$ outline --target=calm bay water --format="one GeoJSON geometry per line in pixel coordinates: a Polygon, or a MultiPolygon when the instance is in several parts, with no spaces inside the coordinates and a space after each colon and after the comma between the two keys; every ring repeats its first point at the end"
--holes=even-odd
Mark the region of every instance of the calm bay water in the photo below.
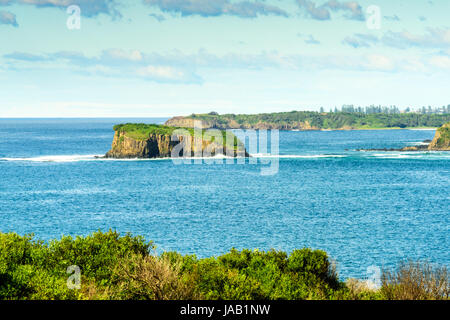
{"type": "Polygon", "coordinates": [[[433,138],[435,131],[407,130],[305,132],[280,132],[279,173],[272,176],[260,175],[262,164],[175,165],[169,160],[129,161],[95,159],[93,155],[102,155],[109,150],[113,136],[112,125],[124,122],[161,122],[165,119],[0,119],[0,232],[35,233],[37,238],[48,240],[64,235],[86,235],[94,231],[112,229],[144,236],[156,243],[160,250],[173,250],[202,257],[224,253],[233,247],[239,248],[280,249],[289,251],[295,248],[310,247],[327,251],[337,262],[341,276],[364,278],[369,266],[392,266],[404,258],[420,258],[449,266],[450,153],[355,152],[359,148],[399,148],[433,138]]]}

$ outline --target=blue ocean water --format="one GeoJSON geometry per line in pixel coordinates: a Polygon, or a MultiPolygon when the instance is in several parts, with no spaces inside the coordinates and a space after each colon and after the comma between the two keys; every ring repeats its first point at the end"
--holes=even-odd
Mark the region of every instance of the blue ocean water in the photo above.
{"type": "Polygon", "coordinates": [[[341,277],[365,278],[369,266],[392,267],[405,258],[422,259],[449,266],[450,153],[440,152],[403,153],[399,152],[356,152],[357,148],[399,148],[433,138],[435,131],[425,130],[328,131],[316,132],[280,132],[280,157],[270,158],[279,161],[279,173],[269,176],[260,175],[264,163],[250,164],[176,165],[170,160],[96,160],[93,155],[102,155],[109,150],[114,133],[111,126],[124,122],[162,123],[166,119],[0,119],[0,232],[34,233],[37,238],[48,240],[64,235],[85,235],[97,230],[114,229],[143,236],[154,241],[160,250],[173,250],[202,257],[223,254],[233,247],[289,250],[305,247],[325,250],[336,260],[341,277]]]}

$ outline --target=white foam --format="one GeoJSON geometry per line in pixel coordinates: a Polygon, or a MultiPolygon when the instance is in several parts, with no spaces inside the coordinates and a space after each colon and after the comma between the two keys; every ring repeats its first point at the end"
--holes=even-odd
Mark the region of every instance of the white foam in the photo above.
{"type": "Polygon", "coordinates": [[[450,159],[450,153],[441,152],[437,151],[430,151],[414,152],[410,152],[399,152],[393,153],[395,152],[377,153],[367,154],[367,157],[371,158],[370,157],[382,159],[416,159],[437,160],[450,159]]]}
{"type": "Polygon", "coordinates": [[[435,131],[438,129],[436,128],[411,128],[407,130],[416,131],[435,131]]]}
{"type": "Polygon", "coordinates": [[[217,159],[228,159],[230,158],[235,159],[235,157],[231,157],[224,155],[216,155],[213,157],[190,157],[168,158],[125,158],[121,159],[115,158],[106,158],[102,155],[50,155],[48,156],[31,157],[17,158],[9,158],[11,157],[0,158],[0,161],[12,161],[35,162],[68,162],[91,161],[159,161],[176,160],[217,159]]]}
{"type": "Polygon", "coordinates": [[[50,155],[46,156],[33,157],[23,158],[0,158],[0,161],[17,161],[38,162],[66,162],[89,161],[93,161],[98,160],[97,155],[50,155]]]}
{"type": "MultiPolygon", "coordinates": [[[[13,158],[10,157],[0,158],[0,161],[43,162],[65,163],[85,161],[118,161],[122,162],[129,161],[161,161],[184,160],[208,160],[233,159],[244,158],[242,157],[229,157],[225,155],[217,155],[213,157],[191,157],[169,158],[153,158],[149,159],[135,158],[123,159],[107,158],[103,158],[103,155],[48,155],[48,156],[13,158]]],[[[361,152],[361,158],[368,158],[391,159],[399,158],[408,159],[450,159],[450,153],[436,151],[402,152],[394,152],[374,153],[367,151],[365,152],[361,152]]],[[[264,153],[251,154],[251,158],[262,159],[310,159],[345,158],[355,156],[355,154],[350,154],[344,155],[340,154],[324,154],[302,155],[276,155],[264,153]]]]}
{"type": "Polygon", "coordinates": [[[331,154],[329,155],[325,154],[309,155],[281,155],[261,154],[251,154],[252,157],[257,158],[277,158],[281,159],[285,158],[294,159],[298,158],[299,159],[306,159],[325,158],[344,158],[349,156],[347,155],[335,155],[331,154]]]}
{"type": "Polygon", "coordinates": [[[413,146],[420,146],[429,145],[429,143],[421,141],[417,141],[419,142],[411,142],[407,143],[408,145],[413,146]]]}

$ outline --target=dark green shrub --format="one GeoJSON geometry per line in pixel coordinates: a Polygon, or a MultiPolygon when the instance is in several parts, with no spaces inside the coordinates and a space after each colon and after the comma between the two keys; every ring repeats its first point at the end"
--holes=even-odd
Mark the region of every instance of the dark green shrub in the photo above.
{"type": "Polygon", "coordinates": [[[83,281],[95,281],[97,286],[105,286],[110,283],[113,269],[117,262],[132,254],[147,256],[153,247],[151,243],[146,243],[142,237],[133,237],[128,234],[122,237],[116,232],[110,231],[105,233],[98,232],[86,237],[64,237],[60,240],[45,244],[41,241],[34,241],[32,235],[22,237],[16,234],[0,234],[0,299],[64,299],[76,297],[80,294],[67,288],[67,267],[74,265],[80,267],[83,281]]]}
{"type": "Polygon", "coordinates": [[[29,235],[22,237],[13,233],[6,234],[0,233],[0,299],[75,299],[79,296],[77,293],[68,289],[66,283],[66,279],[54,277],[51,271],[44,269],[42,263],[45,259],[48,248],[40,241],[33,241],[33,236],[29,235]]]}
{"type": "Polygon", "coordinates": [[[240,251],[234,250],[217,258],[202,259],[192,265],[189,269],[190,281],[195,282],[200,294],[208,299],[317,299],[330,297],[334,290],[342,287],[337,278],[332,271],[326,254],[321,251],[313,251],[309,249],[296,250],[288,257],[286,253],[272,250],[267,252],[246,250],[240,251]]]}
{"type": "Polygon", "coordinates": [[[112,268],[119,260],[133,254],[144,256],[148,255],[153,246],[152,242],[146,243],[143,237],[134,237],[129,234],[122,236],[117,232],[111,230],[105,233],[96,232],[89,236],[73,238],[69,236],[62,237],[61,240],[49,242],[48,250],[48,254],[42,263],[49,268],[55,268],[61,272],[65,273],[68,266],[75,265],[80,267],[82,275],[89,278],[95,278],[97,283],[104,285],[108,284],[111,278],[112,268]]]}

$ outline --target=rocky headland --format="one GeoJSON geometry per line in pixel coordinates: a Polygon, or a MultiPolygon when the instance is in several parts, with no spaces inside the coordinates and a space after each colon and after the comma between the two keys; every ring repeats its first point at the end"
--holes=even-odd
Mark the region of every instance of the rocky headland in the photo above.
{"type": "Polygon", "coordinates": [[[197,132],[189,128],[171,127],[159,125],[137,124],[123,124],[114,126],[115,133],[112,145],[111,150],[106,153],[105,158],[116,158],[120,159],[141,158],[171,158],[174,154],[178,157],[211,157],[220,155],[232,157],[249,157],[249,155],[240,141],[233,135],[222,130],[222,139],[206,134],[204,129],[197,132]],[[180,133],[180,129],[184,131],[184,134],[180,133]]]}
{"type": "Polygon", "coordinates": [[[450,151],[450,122],[448,123],[447,123],[437,130],[436,134],[429,146],[429,150],[450,151]]]}

